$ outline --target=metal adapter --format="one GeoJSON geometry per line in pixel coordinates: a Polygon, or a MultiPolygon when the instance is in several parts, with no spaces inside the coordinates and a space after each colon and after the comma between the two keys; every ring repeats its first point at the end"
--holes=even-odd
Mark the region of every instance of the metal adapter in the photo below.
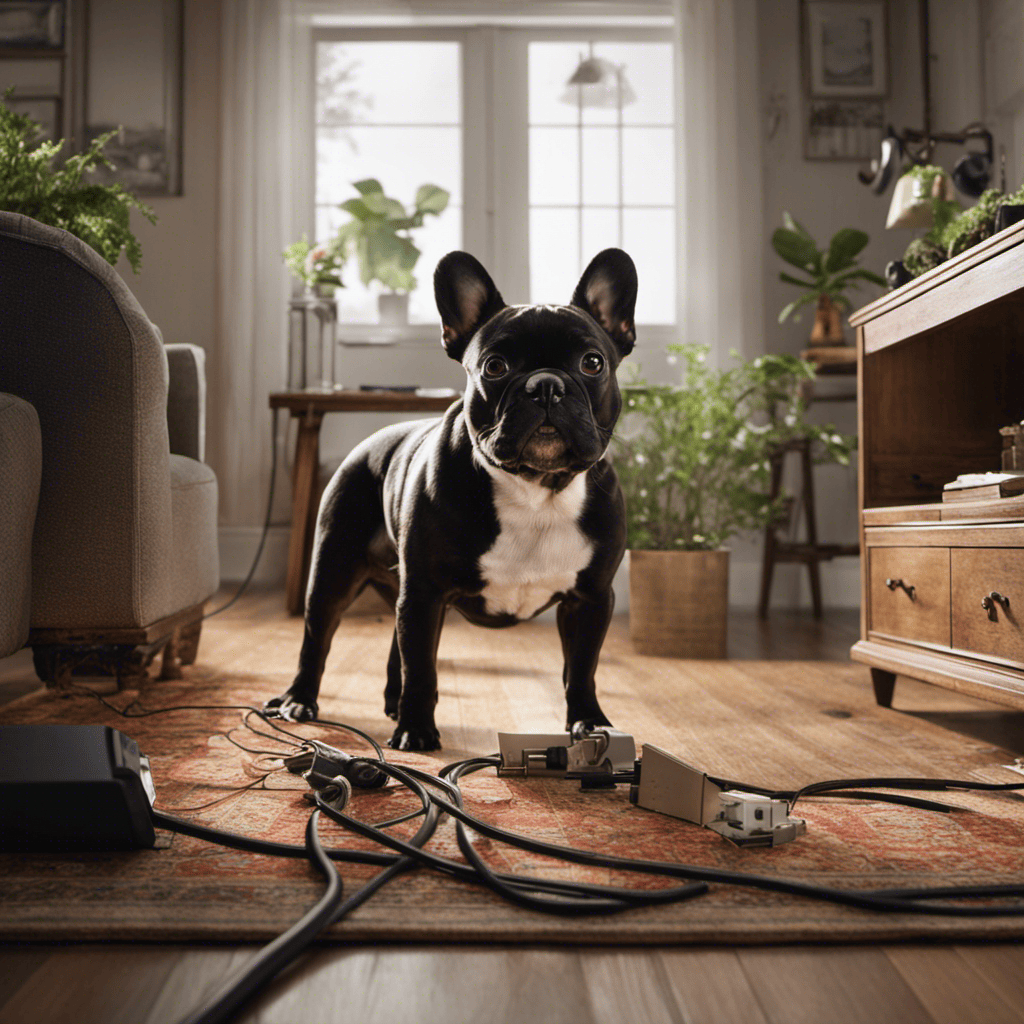
{"type": "Polygon", "coordinates": [[[617,781],[630,781],[615,775],[624,773],[632,777],[636,753],[635,742],[632,736],[609,727],[599,727],[588,731],[578,722],[570,733],[548,734],[498,734],[501,763],[497,774],[507,776],[537,776],[578,778],[587,783],[613,784],[617,781]]]}
{"type": "Polygon", "coordinates": [[[710,828],[738,846],[774,846],[792,840],[806,832],[805,821],[789,816],[786,801],[736,790],[724,790],[702,771],[654,745],[645,744],[630,794],[631,803],[710,828]]]}

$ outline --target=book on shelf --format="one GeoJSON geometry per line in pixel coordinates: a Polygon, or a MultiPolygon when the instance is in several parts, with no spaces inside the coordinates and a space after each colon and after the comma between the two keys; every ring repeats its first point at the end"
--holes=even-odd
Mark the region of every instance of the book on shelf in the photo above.
{"type": "Polygon", "coordinates": [[[1008,471],[1010,472],[962,474],[954,481],[945,485],[942,496],[943,502],[957,502],[991,500],[1024,495],[1024,471],[1008,471]]]}

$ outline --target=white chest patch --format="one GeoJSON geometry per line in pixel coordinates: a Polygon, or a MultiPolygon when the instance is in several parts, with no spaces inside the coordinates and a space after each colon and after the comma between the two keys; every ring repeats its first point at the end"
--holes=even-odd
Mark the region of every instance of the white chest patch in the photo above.
{"type": "Polygon", "coordinates": [[[586,477],[578,476],[561,492],[554,494],[548,489],[506,474],[492,475],[496,510],[501,530],[493,546],[480,557],[478,565],[485,584],[482,594],[487,612],[493,614],[510,614],[520,619],[530,618],[554,596],[575,586],[577,574],[591,561],[593,543],[579,530],[578,521],[586,499],[586,477]]]}

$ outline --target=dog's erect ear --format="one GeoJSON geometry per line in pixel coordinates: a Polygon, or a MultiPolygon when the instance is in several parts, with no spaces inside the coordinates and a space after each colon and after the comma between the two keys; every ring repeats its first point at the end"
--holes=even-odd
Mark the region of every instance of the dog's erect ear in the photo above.
{"type": "Polygon", "coordinates": [[[623,357],[631,352],[635,342],[634,310],[638,286],[636,269],[632,260],[622,249],[608,248],[596,255],[584,272],[574,292],[571,304],[584,310],[596,320],[610,336],[623,357]]]}
{"type": "Polygon", "coordinates": [[[473,256],[461,251],[454,251],[441,258],[434,273],[435,298],[442,322],[442,342],[448,356],[460,362],[471,338],[478,328],[504,307],[505,303],[486,270],[473,256]]]}

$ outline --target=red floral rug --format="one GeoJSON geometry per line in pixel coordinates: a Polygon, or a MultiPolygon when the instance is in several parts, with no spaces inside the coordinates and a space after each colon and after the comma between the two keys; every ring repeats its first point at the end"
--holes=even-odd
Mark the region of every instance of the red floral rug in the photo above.
{"type": "MultiPolygon", "coordinates": [[[[808,835],[776,849],[738,849],[712,832],[630,806],[626,788],[583,793],[574,782],[543,780],[509,780],[486,769],[463,780],[468,809],[498,825],[553,842],[616,854],[758,873],[854,889],[1007,882],[1024,874],[1024,801],[1013,797],[957,794],[949,800],[966,809],[951,815],[870,802],[806,801],[800,807],[808,835]]],[[[0,937],[7,940],[264,940],[278,934],[306,910],[322,891],[322,879],[308,863],[228,850],[196,839],[160,832],[156,849],[128,853],[0,856],[0,937]]],[[[610,917],[563,919],[518,909],[483,889],[417,869],[391,883],[327,934],[338,941],[650,943],[678,943],[885,940],[914,937],[1005,938],[1024,935],[1024,918],[975,920],[878,913],[725,885],[713,885],[708,895],[676,905],[634,910],[610,917]]],[[[267,777],[265,784],[194,810],[257,778],[260,759],[230,743],[223,731],[252,749],[276,750],[279,746],[241,729],[239,711],[188,711],[124,721],[90,696],[29,695],[0,710],[1,723],[107,723],[131,735],[151,758],[160,807],[185,818],[257,837],[299,843],[310,811],[302,779],[280,772],[267,777]]],[[[136,695],[147,708],[194,703],[260,703],[268,693],[267,679],[207,677],[198,682],[148,683],[141,694],[120,694],[109,698],[123,707],[136,695]]],[[[567,865],[475,836],[476,848],[495,869],[644,887],[671,885],[671,880],[567,865]]],[[[413,809],[413,798],[401,788],[356,795],[348,810],[365,821],[380,821],[413,809]]],[[[320,832],[326,846],[374,848],[327,821],[320,832]]],[[[453,756],[388,753],[395,762],[434,771],[453,756]]],[[[291,727],[358,753],[368,746],[318,726],[291,727]]],[[[444,822],[429,848],[460,860],[451,821],[444,822]]],[[[378,868],[341,864],[346,892],[356,892],[378,868]]],[[[325,695],[320,702],[323,718],[342,718],[342,700],[325,695]]],[[[395,827],[396,835],[412,835],[416,821],[395,827]]]]}

